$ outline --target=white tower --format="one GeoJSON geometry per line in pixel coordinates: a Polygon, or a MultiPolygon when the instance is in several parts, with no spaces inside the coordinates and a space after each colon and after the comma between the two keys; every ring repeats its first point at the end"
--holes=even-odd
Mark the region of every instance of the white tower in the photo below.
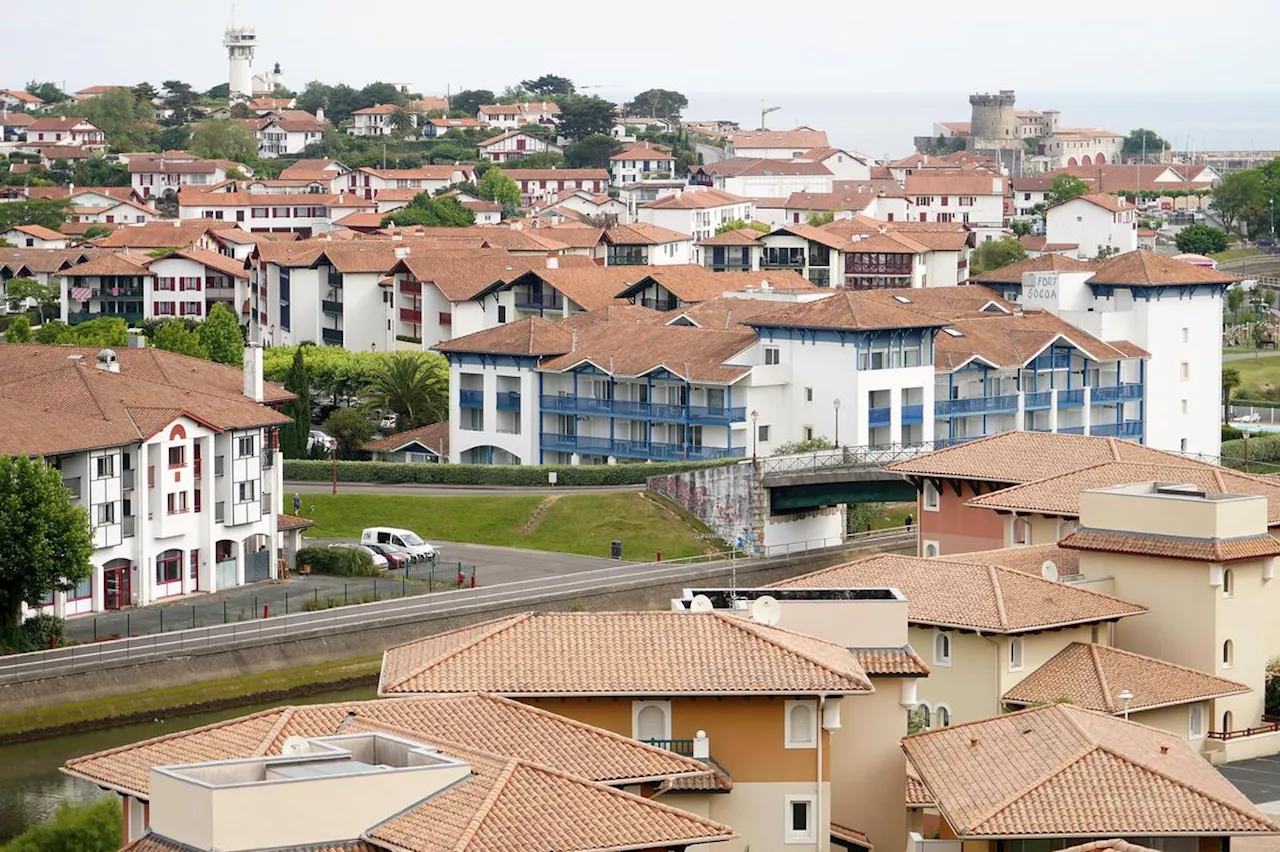
{"type": "Polygon", "coordinates": [[[249,101],[253,97],[252,74],[252,65],[257,42],[254,29],[247,27],[233,27],[225,31],[224,44],[228,51],[230,70],[229,79],[230,97],[233,101],[242,98],[249,101]]]}

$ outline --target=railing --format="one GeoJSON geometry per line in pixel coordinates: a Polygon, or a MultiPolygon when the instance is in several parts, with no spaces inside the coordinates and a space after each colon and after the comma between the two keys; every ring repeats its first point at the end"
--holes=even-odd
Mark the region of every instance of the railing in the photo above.
{"type": "Polygon", "coordinates": [[[1016,394],[1006,396],[991,396],[962,399],[940,400],[936,402],[934,407],[935,417],[946,417],[976,414],[1009,412],[1017,410],[1018,400],[1016,394]]]}
{"type": "Polygon", "coordinates": [[[565,304],[563,299],[559,294],[543,296],[525,295],[516,294],[514,298],[514,306],[516,310],[533,311],[543,311],[548,310],[563,311],[565,304]]]}
{"type": "Polygon", "coordinates": [[[1024,396],[1024,410],[1037,410],[1048,409],[1052,407],[1052,391],[1026,393],[1024,396]]]}
{"type": "Polygon", "coordinates": [[[640,300],[642,307],[664,312],[669,311],[673,311],[679,308],[678,300],[674,298],[659,299],[644,298],[640,300]]]}
{"type": "Polygon", "coordinates": [[[891,408],[887,407],[878,407],[868,409],[868,423],[870,427],[886,426],[890,425],[891,419],[891,408]]]}
{"type": "Polygon", "coordinates": [[[693,757],[694,739],[643,739],[641,742],[687,757],[693,757]]]}
{"type": "Polygon", "coordinates": [[[411,324],[420,325],[422,322],[422,313],[420,309],[400,308],[400,320],[411,324]]]}
{"type": "Polygon", "coordinates": [[[1273,733],[1280,731],[1280,722],[1266,722],[1261,726],[1231,731],[1210,731],[1205,735],[1210,739],[1226,741],[1264,734],[1273,733]]]}
{"type": "Polygon", "coordinates": [[[207,287],[205,290],[206,299],[211,300],[229,300],[234,301],[236,294],[234,287],[207,287]]]}
{"type": "Polygon", "coordinates": [[[124,489],[132,489],[135,487],[136,477],[136,470],[131,468],[122,471],[122,485],[124,489]]]}
{"type": "Polygon", "coordinates": [[[695,461],[742,457],[746,455],[745,448],[730,448],[688,444],[675,444],[638,440],[619,440],[602,437],[584,436],[542,432],[539,437],[542,451],[570,452],[652,460],[684,460],[695,461]]]}
{"type": "Polygon", "coordinates": [[[104,309],[97,312],[68,312],[68,324],[73,325],[106,317],[124,319],[131,324],[141,323],[144,315],[140,312],[120,312],[104,309]]]}
{"type": "Polygon", "coordinates": [[[746,407],[703,406],[645,402],[564,395],[544,395],[540,398],[543,411],[588,414],[595,414],[632,419],[684,422],[728,423],[746,422],[746,407]]]}
{"type": "Polygon", "coordinates": [[[460,406],[466,408],[483,408],[483,390],[467,389],[460,389],[459,394],[460,406]]]}
{"type": "Polygon", "coordinates": [[[322,331],[322,341],[326,344],[339,346],[343,345],[344,339],[343,331],[341,330],[324,328],[322,331]]]}
{"type": "Polygon", "coordinates": [[[1134,401],[1141,400],[1143,396],[1143,385],[1130,383],[1116,386],[1102,387],[1093,387],[1091,393],[1091,404],[1115,403],[1125,401],[1134,401]]]}
{"type": "Polygon", "coordinates": [[[1084,389],[1079,389],[1059,390],[1058,407],[1061,408],[1082,406],[1084,401],[1084,389]]]}
{"type": "Polygon", "coordinates": [[[923,404],[919,405],[904,405],[901,410],[902,414],[902,424],[919,424],[923,422],[923,404]]]}
{"type": "Polygon", "coordinates": [[[606,264],[610,266],[649,265],[649,260],[647,255],[616,254],[608,254],[606,264]]]}
{"type": "Polygon", "coordinates": [[[326,299],[321,302],[323,312],[332,315],[339,315],[343,313],[343,303],[339,301],[326,299]]]}
{"type": "Polygon", "coordinates": [[[863,467],[879,468],[899,461],[903,461],[960,442],[937,441],[915,444],[895,444],[868,446],[853,446],[796,455],[768,457],[762,460],[762,471],[763,475],[812,472],[833,469],[863,467]]]}
{"type": "Polygon", "coordinates": [[[497,410],[504,411],[519,411],[521,408],[521,394],[517,391],[509,391],[497,393],[497,410]]]}
{"type": "Polygon", "coordinates": [[[1093,424],[1090,428],[1090,435],[1110,437],[1140,437],[1143,433],[1143,421],[1124,421],[1119,423],[1093,424]]]}
{"type": "Polygon", "coordinates": [[[126,516],[122,518],[123,537],[133,537],[136,533],[136,516],[126,516]]]}

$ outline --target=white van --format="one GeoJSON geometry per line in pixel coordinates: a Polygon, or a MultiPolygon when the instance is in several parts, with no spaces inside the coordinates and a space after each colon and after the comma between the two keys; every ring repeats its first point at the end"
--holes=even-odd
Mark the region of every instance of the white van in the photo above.
{"type": "Polygon", "coordinates": [[[360,540],[361,544],[368,544],[377,543],[390,545],[409,552],[416,561],[435,561],[437,553],[435,548],[415,533],[405,529],[382,527],[364,528],[360,540]]]}

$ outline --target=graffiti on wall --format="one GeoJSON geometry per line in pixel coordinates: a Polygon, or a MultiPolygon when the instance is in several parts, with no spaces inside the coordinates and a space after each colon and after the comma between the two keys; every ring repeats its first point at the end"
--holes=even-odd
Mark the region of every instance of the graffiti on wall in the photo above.
{"type": "Polygon", "coordinates": [[[741,537],[744,528],[751,528],[762,521],[752,516],[752,490],[755,485],[751,469],[730,467],[713,470],[701,470],[650,478],[648,485],[650,490],[663,496],[684,508],[704,523],[722,539],[731,544],[741,537]]]}

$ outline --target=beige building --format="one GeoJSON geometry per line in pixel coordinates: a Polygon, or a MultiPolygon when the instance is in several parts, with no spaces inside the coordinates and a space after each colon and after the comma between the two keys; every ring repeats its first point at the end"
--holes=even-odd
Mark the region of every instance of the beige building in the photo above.
{"type": "Polygon", "coordinates": [[[1119,716],[1184,737],[1197,749],[1204,749],[1214,700],[1249,693],[1250,687],[1242,683],[1139,654],[1099,644],[1075,642],[1069,645],[1003,695],[1005,706],[1016,708],[1061,702],[1075,706],[1119,716]]]}
{"type": "Polygon", "coordinates": [[[918,828],[913,836],[915,852],[996,852],[1000,850],[1062,850],[1100,840],[1119,839],[1168,852],[1228,852],[1231,837],[1274,834],[1279,828],[1197,753],[1184,737],[1112,716],[1064,704],[1053,704],[906,737],[901,745],[926,791],[917,797],[933,801],[942,819],[938,839],[924,839],[918,828]]]}
{"type": "Polygon", "coordinates": [[[1117,625],[1116,645],[1244,684],[1250,691],[1213,698],[1206,750],[1215,762],[1280,752],[1280,726],[1263,723],[1266,664],[1280,646],[1280,621],[1275,618],[1280,596],[1274,577],[1280,543],[1269,534],[1269,500],[1262,496],[1207,490],[1201,484],[1176,480],[1172,483],[1146,482],[1089,490],[1080,495],[1080,527],[1061,541],[1063,548],[1079,550],[1081,574],[1093,578],[1109,577],[1113,593],[1147,607],[1149,616],[1117,625]]]}
{"type": "Polygon", "coordinates": [[[332,852],[432,852],[444,849],[484,852],[524,848],[575,850],[625,848],[668,850],[729,839],[729,828],[652,800],[661,787],[710,783],[714,777],[709,764],[513,701],[489,695],[461,694],[279,708],[70,760],[64,771],[122,795],[129,851],[322,849],[332,852]]]}
{"type": "MultiPolygon", "coordinates": [[[[841,645],[746,618],[717,612],[609,612],[601,613],[523,613],[436,635],[388,649],[384,656],[379,695],[392,696],[480,691],[503,696],[715,764],[721,784],[671,785],[660,792],[675,807],[733,826],[738,835],[724,849],[781,849],[817,852],[831,848],[833,736],[846,712],[857,727],[860,702],[876,691],[857,658],[841,645]]],[[[895,740],[898,732],[866,731],[867,738],[895,740]]]]}
{"type": "MultiPolygon", "coordinates": [[[[913,703],[929,728],[986,718],[1003,712],[1003,695],[1072,642],[1111,643],[1116,621],[1145,612],[1146,608],[1079,586],[1041,577],[1042,566],[1057,554],[1043,550],[1038,564],[1019,561],[1016,568],[1001,563],[1017,551],[993,551],[982,554],[963,554],[943,560],[881,554],[776,583],[778,593],[789,590],[849,590],[897,588],[908,601],[907,643],[919,652],[930,669],[928,678],[920,682],[913,703]]],[[[805,623],[806,630],[832,640],[820,624],[805,623]]]]}

